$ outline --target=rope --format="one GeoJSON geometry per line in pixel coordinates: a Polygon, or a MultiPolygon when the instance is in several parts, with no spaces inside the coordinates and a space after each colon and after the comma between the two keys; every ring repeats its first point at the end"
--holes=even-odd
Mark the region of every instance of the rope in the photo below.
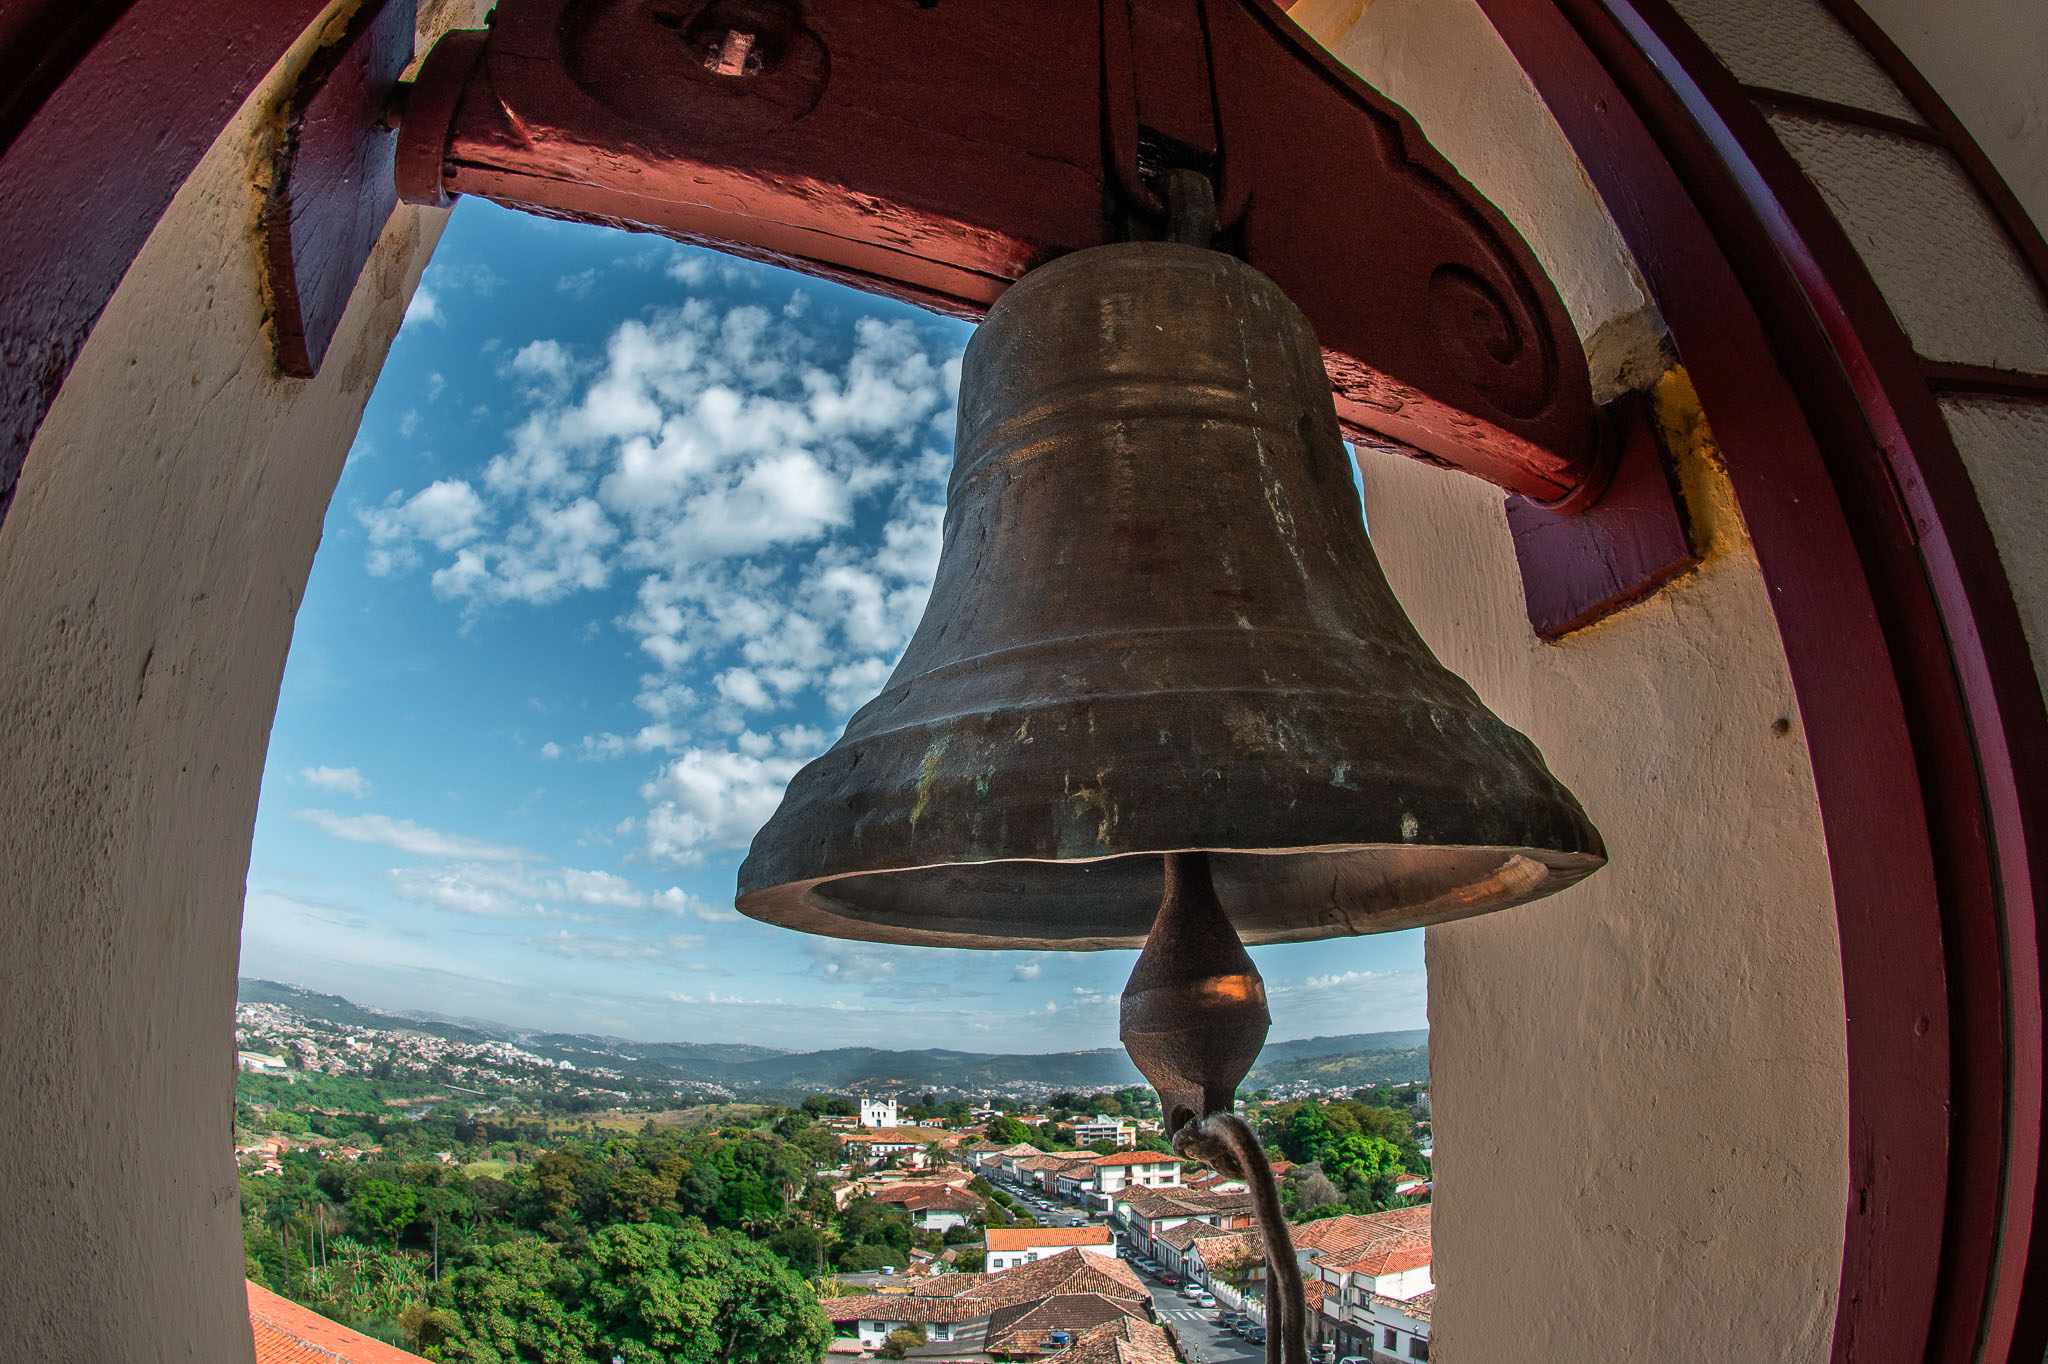
{"type": "Polygon", "coordinates": [[[1300,1273],[1273,1172],[1250,1126],[1234,1112],[1219,1112],[1187,1123],[1173,1137],[1174,1150],[1184,1157],[1203,1160],[1227,1176],[1244,1180],[1250,1192],[1265,1248],[1269,1286],[1267,1364],[1308,1364],[1306,1310],[1300,1273]]]}

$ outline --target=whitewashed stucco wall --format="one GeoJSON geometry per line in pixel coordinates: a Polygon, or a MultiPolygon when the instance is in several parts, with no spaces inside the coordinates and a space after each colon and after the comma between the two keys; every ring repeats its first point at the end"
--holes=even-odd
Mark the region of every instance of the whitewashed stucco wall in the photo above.
{"type": "MultiPolygon", "coordinates": [[[[243,889],[260,775],[293,620],[332,488],[388,346],[446,215],[404,208],[389,223],[319,378],[302,382],[276,376],[258,275],[255,178],[267,152],[273,111],[323,33],[336,32],[352,4],[333,6],[248,101],[173,202],[107,308],[36,438],[0,540],[0,983],[0,1091],[8,1095],[0,1178],[9,1210],[0,1223],[6,1358],[69,1364],[186,1360],[223,1364],[252,1359],[231,1133],[235,980],[243,889]]],[[[476,16],[468,4],[428,6],[427,32],[476,16]]]]}

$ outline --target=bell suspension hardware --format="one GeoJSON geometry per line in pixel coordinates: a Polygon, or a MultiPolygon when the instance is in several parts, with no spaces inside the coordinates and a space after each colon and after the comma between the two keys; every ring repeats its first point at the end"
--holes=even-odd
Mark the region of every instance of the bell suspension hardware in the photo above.
{"type": "Polygon", "coordinates": [[[1207,852],[1169,852],[1163,856],[1165,891],[1154,924],[1122,995],[1120,1038],[1134,1063],[1159,1094],[1165,1129],[1177,1154],[1202,1160],[1229,1177],[1243,1180],[1252,1197],[1269,1268],[1268,1364],[1307,1364],[1306,1323],[1299,1270],[1273,1172],[1250,1126],[1234,1112],[1234,1094],[1263,1046],[1270,1022],[1263,981],[1216,899],[1207,852]]]}

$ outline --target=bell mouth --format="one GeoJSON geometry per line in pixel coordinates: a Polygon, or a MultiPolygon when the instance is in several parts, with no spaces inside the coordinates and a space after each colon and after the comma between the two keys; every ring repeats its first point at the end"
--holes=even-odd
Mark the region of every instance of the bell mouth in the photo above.
{"type": "Polygon", "coordinates": [[[751,918],[813,934],[893,944],[1004,950],[1098,950],[1142,947],[1155,919],[1164,887],[1163,852],[1207,851],[1218,898],[1244,944],[1256,945],[1385,932],[1450,921],[1523,903],[1563,890],[1605,864],[1602,854],[1513,847],[1351,844],[1285,849],[1167,849],[1090,859],[1006,859],[848,873],[775,885],[739,895],[736,907],[751,918]]]}

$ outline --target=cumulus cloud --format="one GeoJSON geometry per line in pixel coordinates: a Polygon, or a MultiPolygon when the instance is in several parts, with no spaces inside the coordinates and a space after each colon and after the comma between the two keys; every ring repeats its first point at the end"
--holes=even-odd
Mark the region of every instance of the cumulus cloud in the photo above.
{"type": "Polygon", "coordinates": [[[656,910],[682,917],[690,917],[709,922],[735,922],[741,917],[735,910],[712,902],[676,887],[672,886],[651,897],[650,906],[656,910]]]}
{"type": "MultiPolygon", "coordinates": [[[[434,593],[470,614],[510,605],[543,606],[628,583],[631,602],[614,620],[647,662],[635,702],[642,720],[543,745],[542,756],[602,760],[655,757],[660,764],[643,784],[645,854],[682,865],[747,843],[800,763],[825,745],[824,734],[776,727],[776,717],[811,707],[847,715],[882,687],[925,607],[940,545],[951,411],[958,389],[958,346],[931,325],[866,317],[833,333],[806,325],[800,290],[786,307],[720,305],[702,296],[619,323],[596,355],[546,337],[516,349],[499,372],[521,386],[526,407],[479,476],[394,491],[382,505],[357,513],[369,533],[369,569],[388,576],[426,567],[434,593]]],[[[713,254],[685,253],[668,268],[671,279],[694,286],[732,267],[713,254]]]]}
{"type": "Polygon", "coordinates": [[[303,768],[299,775],[303,784],[319,789],[360,798],[368,797],[372,790],[372,784],[354,767],[340,768],[325,766],[303,768]]]}
{"type": "Polygon", "coordinates": [[[512,375],[525,381],[542,384],[548,391],[559,391],[568,385],[573,367],[571,354],[561,342],[551,339],[537,339],[518,350],[506,364],[506,370],[512,375]]]}
{"type": "Polygon", "coordinates": [[[324,809],[306,809],[296,815],[334,837],[355,842],[380,845],[415,855],[479,861],[520,861],[532,856],[520,849],[423,827],[408,819],[399,819],[379,814],[343,815],[324,809]]]}
{"type": "Polygon", "coordinates": [[[1039,979],[1043,973],[1043,964],[1037,960],[1029,960],[1017,964],[1012,970],[1012,979],[1019,981],[1033,981],[1039,979]]]}
{"type": "Polygon", "coordinates": [[[643,827],[650,854],[684,866],[701,862],[708,851],[744,847],[777,807],[788,780],[814,755],[819,731],[798,726],[761,736],[745,730],[731,748],[690,748],[664,766],[641,790],[650,805],[643,827]]]}
{"type": "Polygon", "coordinates": [[[601,936],[574,933],[567,930],[556,931],[526,938],[524,944],[570,958],[583,958],[619,962],[664,960],[684,952],[701,950],[706,941],[699,935],[667,934],[652,938],[601,936]]]}
{"type": "Polygon", "coordinates": [[[419,563],[418,544],[422,542],[440,551],[453,551],[482,535],[486,512],[482,500],[465,480],[449,479],[435,482],[407,499],[395,493],[380,507],[358,511],[357,517],[368,533],[369,547],[365,566],[375,577],[408,571],[419,563]]]}
{"type": "Polygon", "coordinates": [[[406,309],[403,320],[405,324],[422,324],[445,325],[446,319],[437,294],[431,289],[422,286],[416,289],[406,309]]]}

